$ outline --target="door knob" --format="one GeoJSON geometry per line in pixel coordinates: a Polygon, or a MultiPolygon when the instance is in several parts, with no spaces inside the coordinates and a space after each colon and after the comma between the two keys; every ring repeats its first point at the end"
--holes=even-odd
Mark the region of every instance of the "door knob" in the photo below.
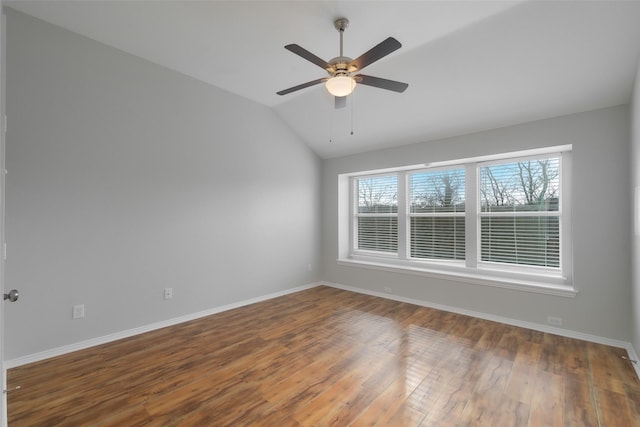
{"type": "Polygon", "coordinates": [[[16,290],[14,289],[9,292],[10,293],[5,293],[4,296],[4,300],[8,300],[7,299],[11,302],[13,302],[17,301],[19,297],[19,292],[16,290]]]}

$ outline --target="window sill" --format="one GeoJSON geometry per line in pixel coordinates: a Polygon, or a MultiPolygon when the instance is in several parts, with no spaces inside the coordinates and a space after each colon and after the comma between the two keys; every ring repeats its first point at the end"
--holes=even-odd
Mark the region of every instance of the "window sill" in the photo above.
{"type": "Polygon", "coordinates": [[[570,285],[544,282],[545,276],[540,276],[540,280],[524,280],[516,278],[509,278],[490,275],[491,271],[478,269],[477,272],[464,272],[441,270],[434,268],[426,268],[422,266],[408,265],[400,265],[382,260],[365,260],[349,258],[337,260],[338,265],[352,267],[358,267],[398,273],[429,277],[501,288],[573,298],[577,295],[578,291],[570,285]]]}

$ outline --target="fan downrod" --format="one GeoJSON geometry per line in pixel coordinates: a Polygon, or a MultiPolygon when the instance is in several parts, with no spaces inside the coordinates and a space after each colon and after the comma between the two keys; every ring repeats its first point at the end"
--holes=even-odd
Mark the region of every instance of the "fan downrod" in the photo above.
{"type": "Polygon", "coordinates": [[[343,49],[343,39],[344,31],[349,27],[349,20],[343,17],[335,20],[334,23],[334,27],[340,32],[340,54],[338,57],[331,59],[328,63],[329,67],[326,68],[328,73],[333,77],[340,75],[348,76],[351,72],[355,72],[358,68],[354,67],[349,67],[348,64],[352,62],[352,58],[344,56],[343,49]]]}

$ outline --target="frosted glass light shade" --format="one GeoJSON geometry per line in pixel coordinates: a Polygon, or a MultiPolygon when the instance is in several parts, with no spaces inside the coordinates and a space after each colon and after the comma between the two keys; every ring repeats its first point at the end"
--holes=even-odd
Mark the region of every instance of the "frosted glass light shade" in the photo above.
{"type": "Polygon", "coordinates": [[[329,79],[326,83],[326,87],[329,93],[335,96],[340,97],[346,96],[352,93],[356,85],[355,81],[352,77],[344,76],[337,76],[329,79]]]}

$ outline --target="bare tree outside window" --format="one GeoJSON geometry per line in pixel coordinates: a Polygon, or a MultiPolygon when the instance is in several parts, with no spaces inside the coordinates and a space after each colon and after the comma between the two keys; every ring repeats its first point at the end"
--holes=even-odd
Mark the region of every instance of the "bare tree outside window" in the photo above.
{"type": "Polygon", "coordinates": [[[359,212],[397,212],[397,179],[394,175],[390,177],[379,177],[358,179],[358,202],[359,212]]]}
{"type": "Polygon", "coordinates": [[[559,185],[558,179],[559,175],[559,170],[556,163],[550,164],[550,158],[543,160],[537,160],[517,163],[519,171],[519,176],[525,204],[540,207],[547,205],[550,200],[557,197],[559,185]]]}
{"type": "Polygon", "coordinates": [[[510,197],[510,190],[508,186],[508,182],[497,179],[490,168],[487,168],[483,177],[483,184],[480,189],[483,202],[483,205],[503,206],[512,204],[510,197]]]}
{"type": "Polygon", "coordinates": [[[558,159],[544,159],[540,160],[529,160],[520,162],[483,167],[481,169],[480,186],[482,211],[535,210],[557,210],[557,200],[559,189],[559,164],[558,159]]]}
{"type": "Polygon", "coordinates": [[[445,212],[464,211],[465,180],[464,171],[459,169],[436,172],[421,173],[412,175],[410,188],[411,194],[411,208],[412,212],[441,211],[445,212]]]}

